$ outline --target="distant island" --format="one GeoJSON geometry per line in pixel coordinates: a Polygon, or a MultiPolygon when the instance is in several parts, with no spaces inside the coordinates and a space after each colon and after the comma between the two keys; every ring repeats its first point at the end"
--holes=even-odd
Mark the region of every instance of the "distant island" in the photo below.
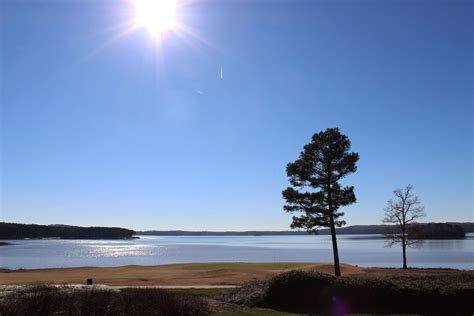
{"type": "MultiPolygon", "coordinates": [[[[221,232],[215,231],[195,231],[173,230],[155,230],[151,231],[137,231],[136,235],[170,236],[265,236],[280,236],[303,235],[309,235],[304,231],[225,231],[221,232]]],[[[451,223],[423,223],[417,224],[417,238],[422,239],[453,239],[464,238],[465,233],[474,232],[474,223],[467,222],[465,223],[451,223]],[[457,231],[453,235],[452,231],[457,231]],[[460,233],[462,230],[462,238],[460,233]]],[[[354,225],[336,229],[338,235],[369,234],[383,234],[394,227],[390,225],[354,225]]],[[[330,235],[330,229],[322,229],[318,231],[318,235],[330,235]]]]}
{"type": "Polygon", "coordinates": [[[411,228],[408,235],[413,239],[461,239],[465,237],[465,229],[461,225],[446,223],[429,223],[425,224],[414,224],[411,228]]]}
{"type": "Polygon", "coordinates": [[[114,227],[84,227],[64,225],[47,225],[25,224],[10,223],[0,222],[0,239],[6,240],[23,239],[57,238],[64,239],[130,239],[135,235],[135,231],[127,229],[114,227]]]}

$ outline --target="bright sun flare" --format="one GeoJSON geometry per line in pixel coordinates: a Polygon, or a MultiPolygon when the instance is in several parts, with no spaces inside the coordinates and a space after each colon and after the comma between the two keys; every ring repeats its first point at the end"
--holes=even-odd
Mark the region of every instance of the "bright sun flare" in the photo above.
{"type": "Polygon", "coordinates": [[[152,36],[157,37],[167,30],[172,29],[176,23],[175,18],[176,4],[176,0],[132,0],[136,10],[136,26],[145,28],[152,36]]]}

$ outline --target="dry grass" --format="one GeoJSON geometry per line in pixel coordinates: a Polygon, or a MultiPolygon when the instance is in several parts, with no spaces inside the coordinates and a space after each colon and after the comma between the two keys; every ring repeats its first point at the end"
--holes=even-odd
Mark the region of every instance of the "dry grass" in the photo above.
{"type": "MultiPolygon", "coordinates": [[[[0,285],[23,284],[46,284],[50,283],[61,284],[84,284],[86,278],[92,277],[95,284],[102,284],[116,286],[142,286],[165,285],[175,286],[184,285],[240,285],[253,280],[266,280],[280,273],[295,269],[299,270],[333,274],[333,265],[329,263],[192,263],[190,264],[181,264],[150,266],[129,266],[105,268],[93,267],[47,269],[19,270],[0,270],[0,285]]],[[[364,277],[426,275],[435,276],[448,273],[458,273],[458,270],[426,269],[414,269],[404,270],[398,269],[364,268],[343,264],[341,267],[343,275],[364,277]]]]}
{"type": "MultiPolygon", "coordinates": [[[[194,263],[190,264],[182,264],[151,266],[129,266],[105,268],[93,267],[46,269],[0,271],[0,284],[6,285],[11,284],[33,284],[37,283],[46,284],[50,283],[61,284],[83,284],[86,278],[92,277],[95,284],[130,286],[165,285],[239,285],[255,279],[260,280],[268,279],[275,275],[292,269],[311,270],[332,274],[333,268],[332,264],[325,263],[219,263],[194,263]]],[[[343,274],[363,273],[361,268],[348,265],[342,265],[343,274]]]]}

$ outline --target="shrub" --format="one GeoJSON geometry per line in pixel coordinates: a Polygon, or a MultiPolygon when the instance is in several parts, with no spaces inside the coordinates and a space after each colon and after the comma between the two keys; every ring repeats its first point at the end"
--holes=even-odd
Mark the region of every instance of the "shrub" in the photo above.
{"type": "Polygon", "coordinates": [[[122,291],[92,289],[77,289],[69,287],[35,286],[9,294],[0,301],[0,315],[71,315],[171,315],[178,315],[182,316],[191,315],[209,315],[210,311],[207,302],[196,296],[171,293],[157,289],[137,289],[122,291]]]}
{"type": "Polygon", "coordinates": [[[324,274],[300,271],[293,271],[276,276],[270,280],[264,299],[266,306],[280,310],[303,313],[318,313],[340,315],[350,313],[413,313],[470,314],[474,311],[474,304],[472,299],[474,292],[473,274],[466,273],[464,282],[446,282],[442,284],[430,278],[400,278],[392,280],[388,279],[339,277],[338,278],[324,274]]]}

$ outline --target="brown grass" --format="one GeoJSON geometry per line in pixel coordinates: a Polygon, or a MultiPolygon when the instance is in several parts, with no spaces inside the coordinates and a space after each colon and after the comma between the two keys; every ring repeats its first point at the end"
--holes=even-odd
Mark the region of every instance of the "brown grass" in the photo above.
{"type": "MultiPolygon", "coordinates": [[[[291,270],[302,270],[333,274],[333,265],[329,263],[193,263],[189,264],[181,264],[150,266],[129,266],[105,268],[95,267],[67,268],[20,270],[0,270],[0,284],[4,285],[17,284],[45,284],[49,283],[60,284],[85,284],[85,279],[90,277],[94,279],[94,284],[102,284],[116,286],[125,286],[182,285],[239,285],[254,280],[261,280],[268,279],[279,273],[291,270]]],[[[416,269],[405,271],[397,269],[363,268],[344,264],[341,266],[343,275],[355,275],[366,276],[426,274],[455,273],[451,270],[416,269]]]]}

